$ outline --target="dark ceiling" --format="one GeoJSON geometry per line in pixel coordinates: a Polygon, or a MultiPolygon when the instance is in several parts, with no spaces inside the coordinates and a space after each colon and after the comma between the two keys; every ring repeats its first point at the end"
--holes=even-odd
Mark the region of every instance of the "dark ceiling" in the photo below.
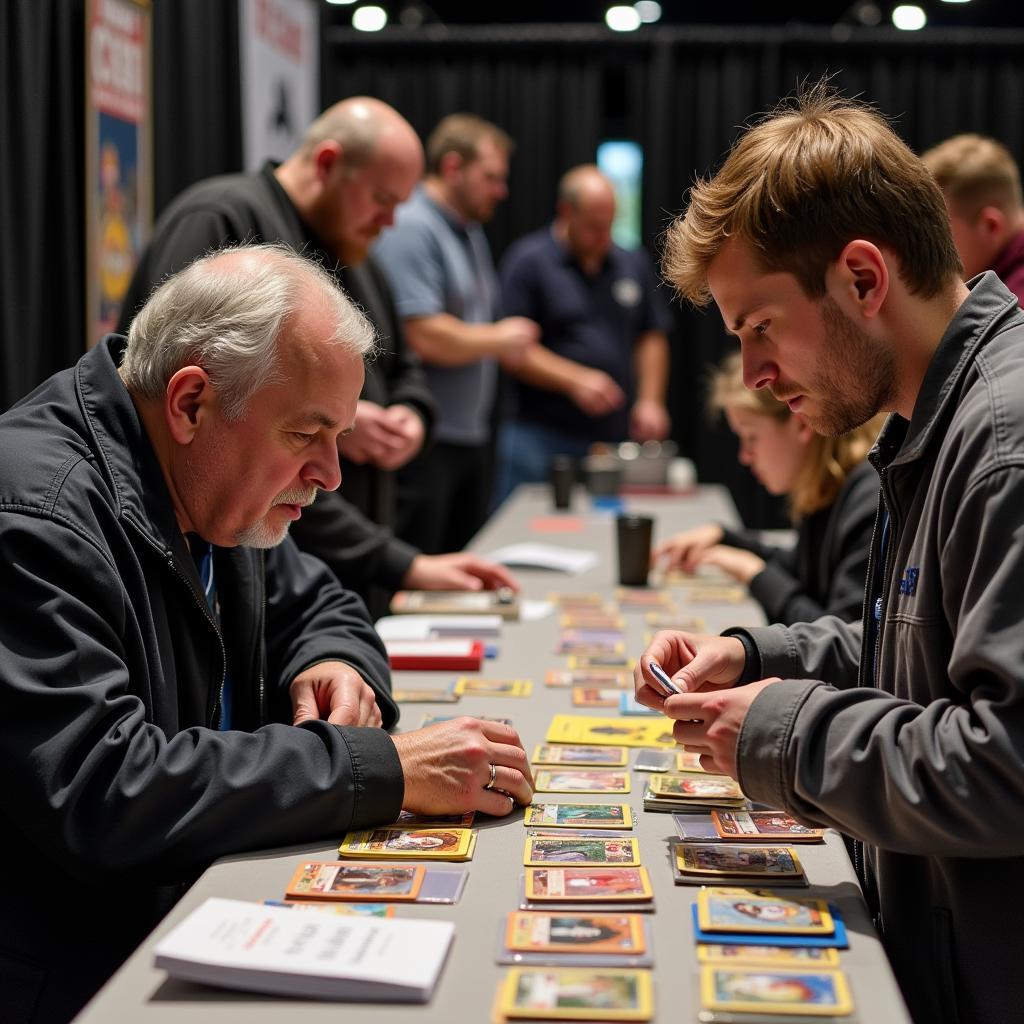
{"type": "MultiPolygon", "coordinates": [[[[773,3],[768,0],[725,0],[717,3],[697,2],[693,0],[661,0],[662,16],[660,24],[679,26],[692,25],[783,25],[793,23],[828,26],[844,21],[848,24],[864,23],[858,16],[859,8],[874,7],[883,25],[888,25],[895,0],[783,0],[773,3]]],[[[507,2],[480,0],[368,0],[386,7],[392,24],[401,23],[403,8],[415,8],[422,23],[442,23],[451,25],[550,24],[554,23],[603,24],[604,12],[613,0],[511,0],[507,2]]],[[[1024,27],[1024,3],[1019,0],[973,0],[952,4],[943,0],[914,0],[927,11],[929,27],[1024,27]]],[[[327,6],[327,22],[340,27],[350,25],[352,6],[327,6]]]]}

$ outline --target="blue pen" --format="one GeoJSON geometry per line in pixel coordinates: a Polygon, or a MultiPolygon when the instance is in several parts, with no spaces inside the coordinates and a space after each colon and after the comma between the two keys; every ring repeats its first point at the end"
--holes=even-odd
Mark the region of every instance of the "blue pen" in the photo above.
{"type": "Polygon", "coordinates": [[[660,665],[660,664],[653,660],[648,660],[648,669],[663,692],[665,696],[671,696],[682,692],[660,665]]]}

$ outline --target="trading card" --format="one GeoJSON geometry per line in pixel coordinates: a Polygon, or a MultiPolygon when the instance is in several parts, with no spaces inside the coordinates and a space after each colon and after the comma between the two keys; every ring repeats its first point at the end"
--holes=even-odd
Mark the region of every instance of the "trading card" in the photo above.
{"type": "Polygon", "coordinates": [[[644,620],[646,624],[656,630],[668,630],[699,633],[703,633],[707,631],[706,621],[702,618],[657,610],[648,612],[645,616],[644,620]]]}
{"type": "Polygon", "coordinates": [[[632,811],[628,805],[619,803],[535,803],[525,808],[524,823],[527,827],[600,829],[631,829],[633,825],[632,811]]]}
{"type": "Polygon", "coordinates": [[[616,613],[597,610],[586,609],[567,612],[560,616],[559,625],[564,629],[597,629],[623,631],[625,624],[624,618],[616,613]]]}
{"type": "Polygon", "coordinates": [[[532,691],[532,681],[527,679],[495,680],[465,677],[459,677],[453,687],[453,693],[459,695],[513,697],[528,697],[532,691]]]}
{"type": "Polygon", "coordinates": [[[467,828],[472,825],[475,817],[475,811],[469,811],[462,814],[445,815],[414,814],[407,811],[401,811],[394,824],[401,827],[440,827],[453,826],[463,828],[467,828]]]}
{"type": "Polygon", "coordinates": [[[651,971],[607,968],[534,968],[512,968],[503,986],[500,1007],[502,1013],[511,1018],[522,1019],[609,1021],[647,1021],[653,1013],[651,971]]]}
{"type": "Polygon", "coordinates": [[[295,900],[284,900],[264,899],[264,905],[294,909],[319,911],[331,913],[342,916],[356,916],[390,918],[394,916],[395,909],[393,905],[382,903],[338,902],[337,903],[311,899],[295,900]]]}
{"type": "Polygon", "coordinates": [[[659,663],[653,659],[649,659],[647,665],[649,671],[655,681],[655,685],[660,689],[663,696],[671,696],[682,692],[680,688],[671,678],[659,663]]]}
{"type": "Polygon", "coordinates": [[[677,757],[673,751],[661,750],[639,750],[633,764],[633,770],[647,772],[665,772],[677,770],[677,757]]]}
{"type": "Polygon", "coordinates": [[[452,714],[450,715],[426,715],[420,725],[420,729],[431,725],[451,721],[461,717],[474,717],[481,721],[499,722],[511,726],[513,724],[511,719],[504,717],[476,716],[468,716],[452,714]]]}
{"type": "Polygon", "coordinates": [[[458,860],[467,859],[471,854],[471,845],[474,834],[472,830],[461,828],[421,828],[384,827],[348,833],[339,847],[339,857],[391,857],[409,859],[421,859],[428,858],[458,860]]]}
{"type": "Polygon", "coordinates": [[[574,609],[605,609],[605,599],[601,594],[590,592],[550,592],[547,600],[565,610],[574,609]]]}
{"type": "Polygon", "coordinates": [[[531,759],[534,764],[549,765],[563,765],[579,767],[616,767],[625,766],[628,761],[625,747],[574,745],[559,745],[543,744],[537,746],[531,759]]]}
{"type": "Polygon", "coordinates": [[[585,525],[583,518],[575,516],[538,516],[530,519],[529,528],[532,532],[546,533],[582,532],[585,525]]]}
{"type": "Polygon", "coordinates": [[[698,922],[702,930],[709,932],[730,932],[793,935],[832,935],[835,929],[832,916],[825,901],[808,899],[793,899],[765,890],[756,891],[739,888],[708,888],[698,891],[698,922]]]}
{"type": "Polygon", "coordinates": [[[728,776],[706,773],[675,772],[677,773],[653,774],[647,783],[652,793],[660,797],[707,802],[720,799],[733,800],[743,800],[744,796],[737,783],[728,776]]]}
{"type": "Polygon", "coordinates": [[[803,869],[795,850],[782,846],[751,846],[723,843],[704,843],[692,844],[678,843],[673,846],[679,870],[686,873],[714,876],[731,875],[762,877],[769,880],[773,877],[799,877],[803,875],[803,869]]]}
{"type": "Polygon", "coordinates": [[[427,703],[431,702],[452,703],[459,701],[459,696],[450,689],[396,689],[392,691],[392,698],[399,703],[427,703]]]}
{"type": "Polygon", "coordinates": [[[584,655],[576,654],[569,655],[567,664],[570,669],[578,670],[598,668],[612,668],[622,670],[632,670],[635,666],[635,659],[629,658],[622,654],[605,654],[584,655]]]}
{"type": "Polygon", "coordinates": [[[646,869],[642,867],[581,867],[530,867],[526,869],[526,881],[525,890],[528,901],[551,901],[562,902],[591,901],[646,901],[652,899],[652,889],[646,869]]]}
{"type": "Polygon", "coordinates": [[[561,914],[534,912],[511,912],[508,917],[505,934],[505,944],[508,951],[529,952],[557,952],[587,954],[608,954],[637,955],[645,952],[646,945],[642,917],[636,914],[561,914]]]}
{"type": "Polygon", "coordinates": [[[661,716],[661,712],[647,707],[639,703],[636,699],[633,691],[620,691],[619,710],[621,714],[629,716],[661,716]]]}
{"type": "Polygon", "coordinates": [[[721,838],[709,813],[673,813],[672,818],[679,834],[683,839],[693,841],[719,841],[721,838]]]}
{"type": "Polygon", "coordinates": [[[655,590],[643,588],[628,588],[618,587],[615,593],[616,600],[621,610],[644,610],[657,609],[665,611],[675,608],[671,593],[665,590],[655,590]]]}
{"type": "Polygon", "coordinates": [[[676,756],[677,760],[676,770],[683,772],[687,771],[694,772],[703,772],[704,770],[701,766],[700,755],[689,751],[679,751],[676,756]]]}
{"type": "Polygon", "coordinates": [[[825,969],[838,967],[840,963],[838,951],[831,948],[799,947],[784,947],[769,945],[746,945],[701,943],[697,945],[698,961],[710,964],[792,968],[797,969],[808,968],[825,969]]]}
{"type": "Polygon", "coordinates": [[[847,982],[841,971],[787,970],[756,968],[706,966],[701,969],[701,1002],[705,1008],[743,1012],[770,1012],[784,1014],[830,1016],[851,1014],[853,1005],[847,982]]]}
{"type": "Polygon", "coordinates": [[[572,697],[573,707],[619,708],[621,694],[628,692],[619,688],[603,688],[578,686],[573,688],[572,697]]]}
{"type": "Polygon", "coordinates": [[[535,773],[534,792],[630,793],[630,777],[628,772],[595,769],[591,770],[575,770],[541,769],[535,773]]]}
{"type": "Polygon", "coordinates": [[[743,586],[709,585],[688,586],[685,591],[686,599],[692,603],[712,604],[717,603],[739,603],[747,598],[747,590],[743,586]]]}
{"type": "Polygon", "coordinates": [[[607,718],[560,714],[553,717],[545,738],[547,743],[576,743],[592,745],[618,745],[633,747],[677,748],[672,732],[672,722],[666,719],[632,720],[623,717],[607,718]]]}
{"type": "Polygon", "coordinates": [[[285,897],[294,899],[387,900],[414,900],[418,895],[424,876],[424,868],[420,865],[406,865],[340,864],[332,862],[308,862],[300,865],[286,888],[285,897]]]}
{"type": "Polygon", "coordinates": [[[639,864],[639,851],[636,839],[630,838],[530,837],[526,841],[524,853],[524,864],[528,866],[557,865],[565,863],[600,865],[635,866],[639,864]]]}
{"type": "Polygon", "coordinates": [[[720,836],[725,839],[748,841],[784,838],[791,842],[821,842],[824,838],[824,830],[808,828],[802,825],[789,815],[781,811],[713,811],[712,816],[720,836]]]}
{"type": "Polygon", "coordinates": [[[545,685],[549,687],[564,688],[576,686],[617,687],[621,689],[634,687],[632,673],[622,669],[596,668],[580,670],[556,669],[547,671],[545,677],[545,685]]]}

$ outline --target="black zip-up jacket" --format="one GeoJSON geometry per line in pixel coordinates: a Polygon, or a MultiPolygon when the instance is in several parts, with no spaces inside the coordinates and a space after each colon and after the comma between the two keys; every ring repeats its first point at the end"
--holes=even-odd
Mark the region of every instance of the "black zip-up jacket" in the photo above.
{"type": "Polygon", "coordinates": [[[0,1018],[7,1024],[66,1021],[154,926],[186,884],[213,859],[232,852],[310,840],[391,821],[399,811],[405,785],[395,746],[384,729],[336,727],[321,721],[292,727],[288,686],[299,671],[324,660],[350,663],[375,690],[387,726],[397,719],[384,652],[359,599],[344,590],[322,562],[299,552],[290,540],[265,552],[248,548],[214,549],[223,629],[211,618],[157,459],[115,365],[122,339],[112,336],[0,417],[0,779],[0,874],[8,881],[0,905],[0,1018]],[[232,675],[235,731],[216,731],[224,669],[232,675]]]}

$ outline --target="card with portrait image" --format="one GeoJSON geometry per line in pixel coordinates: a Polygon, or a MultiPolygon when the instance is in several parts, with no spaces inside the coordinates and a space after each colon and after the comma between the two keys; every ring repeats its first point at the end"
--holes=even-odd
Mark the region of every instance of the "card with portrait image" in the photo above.
{"type": "Polygon", "coordinates": [[[638,903],[651,901],[653,894],[647,870],[643,866],[629,867],[610,866],[606,867],[579,866],[575,867],[527,867],[525,877],[525,897],[530,902],[552,902],[561,903],[588,902],[625,902],[638,903]]]}
{"type": "Polygon", "coordinates": [[[416,900],[423,882],[425,870],[422,865],[361,864],[340,864],[336,862],[305,862],[297,868],[285,891],[286,898],[301,900],[315,899],[322,900],[410,901],[416,900]]]}
{"type": "Polygon", "coordinates": [[[535,802],[525,809],[524,825],[528,827],[590,829],[631,829],[633,825],[632,811],[628,805],[619,803],[555,803],[535,802]]]}
{"type": "Polygon", "coordinates": [[[525,967],[511,969],[502,986],[499,1005],[501,1013],[510,1020],[642,1021],[650,1020],[653,1012],[651,972],[643,970],[607,968],[564,968],[525,967]]]}
{"type": "Polygon", "coordinates": [[[575,914],[514,911],[508,915],[504,936],[504,944],[509,951],[525,953],[610,954],[625,956],[639,955],[646,951],[646,939],[643,918],[637,914],[575,914]]]}
{"type": "Polygon", "coordinates": [[[729,933],[793,935],[832,935],[835,931],[835,925],[827,903],[823,900],[790,898],[767,890],[739,888],[711,887],[697,892],[698,925],[705,933],[729,933]]]}
{"type": "Polygon", "coordinates": [[[701,1003],[706,1009],[747,1013],[832,1017],[849,1015],[854,1009],[846,976],[839,970],[792,970],[769,968],[709,965],[701,968],[701,1003]]]}
{"type": "Polygon", "coordinates": [[[374,858],[467,860],[471,858],[476,835],[472,829],[454,827],[436,828],[412,828],[391,826],[347,833],[337,852],[342,857],[365,857],[374,858]]]}
{"type": "Polygon", "coordinates": [[[526,841],[524,853],[524,863],[528,866],[556,866],[562,864],[634,866],[639,865],[639,850],[637,840],[633,838],[605,838],[569,836],[529,836],[526,841]]]}
{"type": "Polygon", "coordinates": [[[495,680],[480,678],[460,677],[456,681],[451,691],[458,696],[526,697],[532,693],[532,681],[528,679],[495,680]]]}
{"type": "Polygon", "coordinates": [[[531,760],[534,764],[547,765],[560,765],[576,767],[616,767],[625,766],[628,760],[625,747],[563,744],[541,744],[536,747],[531,760]]]}
{"type": "Polygon", "coordinates": [[[535,774],[534,792],[591,793],[629,793],[631,789],[629,772],[597,769],[552,769],[539,769],[535,774]]]}
{"type": "Polygon", "coordinates": [[[698,960],[706,964],[751,966],[764,968],[827,969],[839,967],[840,961],[838,950],[831,948],[803,947],[786,947],[771,945],[751,945],[700,943],[697,947],[698,960]]]}

